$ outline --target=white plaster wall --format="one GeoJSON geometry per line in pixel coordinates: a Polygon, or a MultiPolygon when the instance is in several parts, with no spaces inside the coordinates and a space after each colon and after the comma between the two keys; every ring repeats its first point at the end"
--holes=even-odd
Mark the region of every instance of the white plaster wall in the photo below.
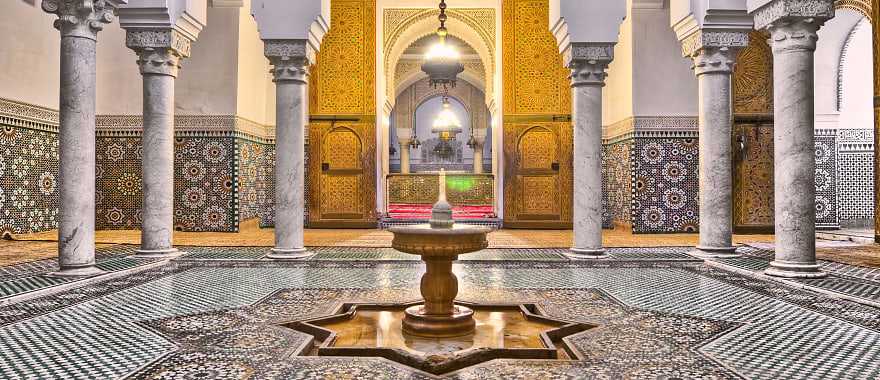
{"type": "Polygon", "coordinates": [[[60,38],[60,33],[52,26],[56,16],[43,12],[38,0],[4,0],[0,6],[0,97],[37,105],[54,109],[58,109],[60,38]]]}
{"type": "Polygon", "coordinates": [[[849,39],[845,45],[845,53],[840,66],[841,74],[842,98],[840,104],[839,128],[850,128],[873,129],[873,88],[871,78],[873,74],[872,28],[869,21],[863,18],[857,25],[851,34],[849,39]]]}
{"type": "Polygon", "coordinates": [[[106,25],[104,29],[98,36],[97,63],[97,78],[96,113],[100,115],[111,115],[142,114],[142,81],[136,61],[137,57],[134,51],[125,46],[125,33],[116,19],[112,24],[106,25]]]}
{"type": "Polygon", "coordinates": [[[633,116],[633,101],[632,97],[633,83],[633,20],[631,7],[627,6],[628,13],[620,28],[619,40],[614,49],[614,59],[609,66],[606,86],[603,90],[603,124],[607,126],[626,119],[633,116]]]}
{"type": "Polygon", "coordinates": [[[264,45],[259,35],[256,22],[247,10],[250,9],[250,0],[245,0],[245,5],[239,10],[237,75],[237,96],[236,115],[263,124],[268,124],[266,105],[267,99],[267,87],[273,88],[269,71],[270,67],[268,59],[264,55],[264,45]]]}
{"type": "MultiPolygon", "coordinates": [[[[847,9],[836,10],[836,16],[825,23],[818,33],[819,37],[815,54],[815,69],[814,73],[815,83],[815,111],[820,120],[831,119],[836,119],[836,115],[840,109],[837,100],[838,95],[839,73],[841,54],[852,30],[863,17],[861,14],[847,9]]],[[[819,121],[816,126],[820,128],[836,126],[819,121]]],[[[871,49],[869,44],[868,53],[868,59],[871,59],[870,53],[871,49]]],[[[871,77],[870,72],[867,78],[871,77]]]]}
{"type": "Polygon", "coordinates": [[[236,113],[238,50],[238,28],[241,10],[234,8],[208,8],[207,24],[192,47],[192,56],[184,61],[176,85],[176,112],[180,114],[201,115],[231,115],[236,113]]]}
{"type": "Polygon", "coordinates": [[[698,92],[697,81],[691,69],[691,59],[682,57],[680,44],[669,23],[669,9],[632,9],[633,58],[632,62],[633,100],[633,116],[696,116],[698,111],[698,92]]]}

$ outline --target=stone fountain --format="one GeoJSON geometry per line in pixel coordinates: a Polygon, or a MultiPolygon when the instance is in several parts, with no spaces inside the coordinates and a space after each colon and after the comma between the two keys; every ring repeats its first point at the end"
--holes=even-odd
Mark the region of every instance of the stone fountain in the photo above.
{"type": "Polygon", "coordinates": [[[309,344],[301,346],[300,355],[351,357],[380,357],[437,375],[443,374],[496,359],[584,359],[584,355],[566,341],[565,337],[591,329],[594,325],[567,321],[545,316],[536,304],[457,302],[458,281],[452,270],[452,264],[460,255],[485,249],[488,245],[486,238],[490,228],[453,224],[451,205],[446,200],[445,171],[441,170],[439,180],[439,199],[434,206],[429,224],[392,228],[394,236],[392,246],[399,251],[420,256],[427,266],[420,285],[422,300],[400,303],[343,303],[330,314],[310,319],[286,322],[285,326],[313,336],[309,344]]]}
{"type": "Polygon", "coordinates": [[[454,303],[458,290],[458,281],[452,270],[452,264],[460,255],[481,250],[489,247],[486,237],[490,229],[486,227],[462,225],[455,225],[452,216],[452,206],[446,201],[446,189],[445,170],[441,169],[439,177],[439,200],[434,204],[429,224],[391,228],[394,237],[392,243],[393,248],[399,251],[420,256],[426,267],[426,271],[421,280],[420,288],[424,303],[406,308],[402,325],[404,333],[424,337],[452,337],[473,334],[475,327],[474,312],[470,308],[454,303]]]}

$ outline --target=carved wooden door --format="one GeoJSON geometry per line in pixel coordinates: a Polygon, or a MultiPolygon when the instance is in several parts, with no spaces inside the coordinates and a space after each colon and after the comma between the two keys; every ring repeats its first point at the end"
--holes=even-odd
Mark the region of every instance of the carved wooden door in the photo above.
{"type": "Polygon", "coordinates": [[[774,222],[774,205],[773,111],[773,62],[771,49],[767,43],[769,36],[766,32],[753,31],[750,36],[750,44],[738,56],[733,79],[735,120],[732,137],[734,157],[733,179],[734,187],[733,224],[736,233],[772,233],[774,222]]]}
{"type": "Polygon", "coordinates": [[[321,162],[321,189],[323,193],[320,201],[321,216],[326,219],[361,219],[363,215],[360,193],[364,185],[363,180],[363,168],[361,164],[362,149],[363,145],[358,135],[351,129],[344,127],[339,127],[333,129],[326,134],[322,143],[321,162]]]}
{"type": "Polygon", "coordinates": [[[505,157],[507,167],[505,190],[506,198],[505,225],[514,228],[565,228],[570,225],[571,169],[570,134],[561,135],[566,123],[548,123],[544,125],[532,125],[518,128],[511,126],[516,132],[506,136],[512,139],[506,142],[505,157]],[[569,141],[567,146],[564,141],[567,135],[569,141]]]}
{"type": "Polygon", "coordinates": [[[734,230],[739,233],[772,233],[774,222],[774,186],[773,127],[771,123],[752,122],[748,123],[736,123],[734,127],[733,139],[734,159],[734,230]]]}
{"type": "Polygon", "coordinates": [[[332,122],[313,122],[309,129],[309,179],[310,183],[309,216],[310,227],[319,228],[372,228],[376,226],[375,209],[375,149],[372,124],[355,122],[343,124],[332,122]]]}

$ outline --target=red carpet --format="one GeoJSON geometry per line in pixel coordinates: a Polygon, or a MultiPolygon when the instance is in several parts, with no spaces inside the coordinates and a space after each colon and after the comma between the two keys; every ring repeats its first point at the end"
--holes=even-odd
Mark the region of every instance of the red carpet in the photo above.
{"type": "MultiPolygon", "coordinates": [[[[428,204],[413,204],[391,203],[388,212],[390,218],[395,219],[430,219],[432,205],[428,204]]],[[[490,218],[494,217],[493,209],[491,205],[484,205],[480,206],[453,206],[453,219],[477,219],[490,218]]]]}

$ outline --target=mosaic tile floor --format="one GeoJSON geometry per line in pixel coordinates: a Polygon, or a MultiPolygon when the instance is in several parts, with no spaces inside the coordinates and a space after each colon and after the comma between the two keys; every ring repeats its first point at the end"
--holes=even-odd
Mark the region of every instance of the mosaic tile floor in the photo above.
{"type": "MultiPolygon", "coordinates": [[[[380,250],[319,249],[314,259],[295,263],[252,259],[262,254],[257,249],[185,247],[190,256],[122,277],[92,281],[80,287],[0,307],[0,378],[7,379],[299,379],[322,378],[378,379],[425,378],[434,377],[383,359],[298,357],[293,355],[308,337],[279,324],[326,314],[343,302],[401,302],[418,297],[416,283],[423,270],[419,262],[394,258],[396,253],[380,250]]],[[[569,340],[585,356],[582,361],[496,360],[445,375],[456,379],[579,379],[583,378],[636,379],[880,379],[880,309],[710,266],[687,257],[685,248],[611,250],[611,260],[567,261],[555,250],[489,250],[473,255],[481,259],[457,262],[454,269],[460,280],[460,299],[475,302],[533,302],[554,317],[601,326],[573,336],[569,340]]],[[[879,285],[867,271],[863,283],[879,285]]],[[[764,260],[760,252],[746,258],[764,260]]]]}
{"type": "MultiPolygon", "coordinates": [[[[880,269],[850,265],[828,261],[818,260],[822,270],[829,274],[827,278],[791,280],[806,286],[828,292],[858,299],[874,305],[880,305],[880,269]]],[[[739,250],[743,255],[743,257],[713,260],[723,268],[727,267],[743,270],[759,275],[770,266],[770,262],[773,258],[773,251],[768,249],[751,247],[744,247],[739,250]]]]}

